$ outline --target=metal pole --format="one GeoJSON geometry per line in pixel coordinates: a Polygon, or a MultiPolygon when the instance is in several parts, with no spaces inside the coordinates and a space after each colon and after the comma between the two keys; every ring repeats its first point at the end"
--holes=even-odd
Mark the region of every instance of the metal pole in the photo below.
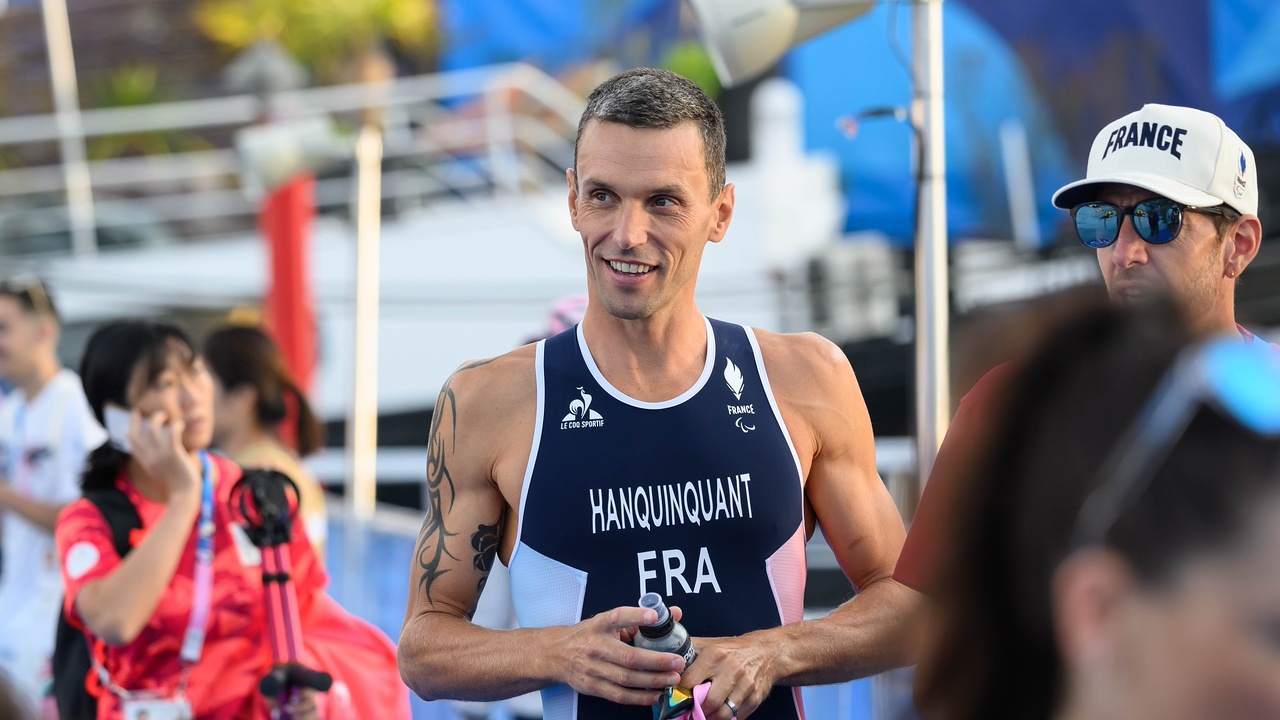
{"type": "Polygon", "coordinates": [[[1036,203],[1034,179],[1027,135],[1024,124],[1018,119],[1007,119],[999,125],[999,134],[1014,245],[1021,251],[1028,253],[1038,250],[1041,244],[1041,238],[1036,203]]]}
{"type": "Polygon", "coordinates": [[[86,151],[78,101],[78,89],[68,15],[65,0],[42,0],[44,26],[47,45],[56,123],[58,129],[73,249],[77,255],[87,255],[96,252],[95,219],[90,175],[86,161],[86,151]]]}
{"type": "Polygon", "coordinates": [[[351,518],[361,524],[373,518],[376,500],[377,406],[381,176],[382,142],[380,130],[367,124],[361,131],[356,144],[357,176],[357,238],[353,397],[348,417],[347,440],[351,463],[346,486],[346,500],[351,518]]]}
{"type": "Polygon", "coordinates": [[[929,476],[939,446],[948,426],[950,413],[949,362],[949,300],[943,85],[942,0],[916,0],[913,16],[913,46],[915,85],[913,114],[921,144],[917,215],[915,284],[916,302],[916,378],[917,455],[921,489],[929,476]]]}
{"type": "Polygon", "coordinates": [[[509,95],[509,86],[493,82],[485,91],[486,128],[491,179],[494,185],[495,192],[503,192],[518,196],[521,190],[520,168],[516,145],[515,129],[509,95]]]}

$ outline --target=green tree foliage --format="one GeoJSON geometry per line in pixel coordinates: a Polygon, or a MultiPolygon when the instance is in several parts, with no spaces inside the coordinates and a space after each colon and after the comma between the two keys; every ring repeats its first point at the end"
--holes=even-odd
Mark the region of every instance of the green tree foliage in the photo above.
{"type": "Polygon", "coordinates": [[[204,0],[195,10],[196,23],[208,37],[233,50],[240,50],[260,40],[274,40],[289,53],[310,68],[318,79],[330,82],[344,79],[351,64],[369,53],[377,53],[388,41],[406,53],[428,53],[435,49],[436,11],[433,0],[204,0]]]}
{"type": "MultiPolygon", "coordinates": [[[[131,155],[161,155],[207,149],[211,146],[199,136],[189,132],[177,131],[148,131],[89,138],[86,144],[89,160],[99,160],[131,155]]],[[[96,107],[110,108],[143,106],[159,102],[163,99],[158,83],[158,69],[149,65],[129,65],[109,71],[91,84],[91,93],[96,107]]]]}

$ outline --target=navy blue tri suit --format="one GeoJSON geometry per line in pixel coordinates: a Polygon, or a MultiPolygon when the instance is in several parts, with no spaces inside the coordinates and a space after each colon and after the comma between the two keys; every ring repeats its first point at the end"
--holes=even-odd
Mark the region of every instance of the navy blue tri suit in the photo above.
{"type": "MultiPolygon", "coordinates": [[[[579,326],[539,343],[537,350],[537,426],[520,501],[517,543],[511,561],[512,595],[522,627],[568,626],[618,606],[635,605],[644,591],[655,591],[684,611],[683,623],[694,637],[734,636],[801,620],[806,567],[802,485],[799,462],[773,396],[753,331],[740,326],[707,319],[707,362],[695,385],[676,399],[650,404],[627,397],[606,381],[591,357],[579,326]]],[[[621,706],[558,685],[542,692],[547,720],[651,720],[650,708],[621,706]]],[[[798,688],[776,687],[752,717],[761,720],[798,720],[804,716],[798,688]]]]}

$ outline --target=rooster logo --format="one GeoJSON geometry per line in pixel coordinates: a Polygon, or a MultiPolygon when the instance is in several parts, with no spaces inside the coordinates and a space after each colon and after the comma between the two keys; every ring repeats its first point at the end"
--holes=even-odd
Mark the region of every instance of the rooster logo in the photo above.
{"type": "Polygon", "coordinates": [[[583,387],[577,387],[581,397],[572,401],[569,406],[569,413],[561,421],[565,422],[587,420],[599,420],[603,419],[599,413],[589,408],[593,397],[590,394],[586,393],[583,387]]]}
{"type": "Polygon", "coordinates": [[[724,372],[724,378],[730,391],[734,394],[736,400],[740,400],[744,387],[744,381],[742,373],[737,366],[733,364],[729,358],[726,358],[726,366],[724,372]]]}

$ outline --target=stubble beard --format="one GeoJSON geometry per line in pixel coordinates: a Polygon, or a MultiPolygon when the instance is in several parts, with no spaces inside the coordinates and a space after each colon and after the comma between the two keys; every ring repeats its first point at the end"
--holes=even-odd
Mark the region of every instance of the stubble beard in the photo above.
{"type": "Polygon", "coordinates": [[[1196,326],[1202,325],[1205,318],[1216,311],[1222,290],[1223,270],[1220,266],[1219,243],[1207,256],[1205,261],[1188,283],[1185,293],[1180,293],[1176,300],[1182,309],[1185,316],[1196,326]]]}
{"type": "MultiPolygon", "coordinates": [[[[1120,307],[1140,307],[1167,296],[1179,309],[1188,322],[1197,327],[1216,310],[1221,290],[1222,269],[1219,265],[1219,255],[1215,249],[1188,279],[1185,285],[1175,288],[1162,279],[1155,284],[1148,284],[1149,291],[1135,297],[1119,292],[1108,291],[1113,304],[1120,307]]],[[[1113,278],[1114,283],[1122,278],[1113,278]]]]}
{"type": "Polygon", "coordinates": [[[654,297],[619,297],[620,293],[602,293],[598,294],[602,307],[613,317],[623,320],[642,320],[651,316],[653,313],[654,297]]]}

